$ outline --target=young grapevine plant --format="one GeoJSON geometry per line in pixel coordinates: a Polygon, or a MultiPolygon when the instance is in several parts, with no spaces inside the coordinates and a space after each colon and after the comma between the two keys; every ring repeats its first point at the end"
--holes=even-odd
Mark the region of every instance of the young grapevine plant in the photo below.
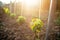
{"type": "Polygon", "coordinates": [[[32,18],[31,27],[32,31],[40,32],[41,29],[43,25],[43,23],[40,19],[36,18],[34,18],[33,20],[32,18]]]}
{"type": "Polygon", "coordinates": [[[33,18],[31,24],[31,29],[35,34],[34,40],[40,40],[39,37],[39,31],[40,33],[42,26],[43,28],[43,23],[40,19],[36,18],[33,18]]]}
{"type": "Polygon", "coordinates": [[[26,18],[22,16],[18,16],[17,22],[21,24],[25,23],[26,18]]]}
{"type": "Polygon", "coordinates": [[[11,17],[15,17],[16,15],[16,14],[9,12],[11,11],[7,8],[3,8],[6,14],[11,17]]]}

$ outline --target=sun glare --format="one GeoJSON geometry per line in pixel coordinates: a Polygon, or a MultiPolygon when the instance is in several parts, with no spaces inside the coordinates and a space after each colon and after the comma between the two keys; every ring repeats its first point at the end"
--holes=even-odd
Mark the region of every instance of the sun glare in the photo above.
{"type": "Polygon", "coordinates": [[[26,0],[25,2],[27,6],[33,6],[38,5],[38,2],[40,1],[36,0],[26,0]]]}
{"type": "Polygon", "coordinates": [[[20,2],[25,3],[26,6],[28,7],[40,5],[38,4],[41,3],[41,0],[19,0],[20,2]]]}
{"type": "Polygon", "coordinates": [[[0,0],[2,3],[9,4],[10,2],[10,1],[14,2],[15,0],[0,0]]]}

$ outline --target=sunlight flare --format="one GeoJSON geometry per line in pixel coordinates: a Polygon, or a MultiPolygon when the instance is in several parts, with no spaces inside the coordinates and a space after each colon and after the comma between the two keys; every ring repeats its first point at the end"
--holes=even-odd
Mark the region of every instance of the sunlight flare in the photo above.
{"type": "Polygon", "coordinates": [[[41,0],[19,0],[20,2],[25,3],[26,6],[28,7],[33,6],[37,6],[40,2],[41,4],[41,0]]]}

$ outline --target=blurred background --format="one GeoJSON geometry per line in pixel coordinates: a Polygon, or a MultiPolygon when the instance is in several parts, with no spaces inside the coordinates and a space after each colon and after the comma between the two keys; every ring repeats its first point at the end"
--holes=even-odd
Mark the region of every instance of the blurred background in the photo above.
{"type": "MultiPolygon", "coordinates": [[[[50,5],[51,4],[51,0],[0,0],[0,13],[1,15],[0,15],[0,21],[1,21],[0,24],[1,24],[1,22],[2,22],[2,24],[5,25],[1,28],[1,27],[0,28],[2,30],[3,27],[3,31],[0,31],[0,34],[5,36],[1,36],[0,40],[5,40],[6,39],[6,40],[33,40],[34,39],[34,32],[32,32],[32,30],[29,28],[30,27],[29,23],[30,23],[32,18],[36,17],[42,20],[44,24],[44,26],[41,28],[41,31],[39,36],[40,36],[40,40],[45,40],[46,37],[48,36],[47,40],[60,40],[60,31],[59,30],[60,30],[60,0],[53,0],[52,6],[50,5]],[[24,25],[19,25],[18,23],[16,23],[16,20],[18,16],[23,16],[26,17],[27,20],[26,20],[27,22],[24,25]],[[11,14],[16,14],[16,16],[14,18],[9,17],[10,16],[5,14],[5,12],[3,11],[3,8],[8,8],[11,14]],[[50,28],[49,29],[47,29],[48,27],[47,25],[49,25],[50,28]],[[49,18],[49,13],[52,13],[50,14],[50,18],[49,18]],[[5,37],[6,34],[8,35],[8,37],[6,36],[6,38],[5,37]],[[48,23],[48,20],[50,19],[49,23],[48,23]],[[47,33],[49,34],[46,36],[47,33]],[[50,6],[51,6],[51,9],[50,9],[50,6]],[[13,35],[14,37],[12,37],[13,35]],[[49,30],[47,31],[47,30],[49,30]],[[3,32],[3,31],[5,31],[3,32]],[[48,32],[48,31],[50,31],[48,32]],[[4,34],[5,33],[5,34],[4,34]],[[33,35],[33,36],[32,35],[33,35]],[[4,38],[3,38],[4,37],[4,38]]],[[[0,25],[1,26],[1,25],[0,25]]]]}

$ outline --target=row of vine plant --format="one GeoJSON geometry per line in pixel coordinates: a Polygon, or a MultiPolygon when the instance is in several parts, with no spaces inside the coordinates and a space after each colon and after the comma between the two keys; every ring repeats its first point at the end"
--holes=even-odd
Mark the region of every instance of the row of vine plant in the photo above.
{"type": "MultiPolygon", "coordinates": [[[[41,40],[39,38],[39,34],[41,30],[41,29],[43,26],[43,22],[38,18],[33,18],[30,23],[30,27],[31,29],[35,34],[34,40],[41,40]]],[[[26,18],[23,16],[18,16],[18,19],[17,17],[16,22],[19,22],[17,23],[22,24],[26,22],[26,18]]],[[[6,14],[11,17],[16,17],[16,14],[14,13],[10,13],[10,10],[7,8],[3,8],[6,14]]]]}

